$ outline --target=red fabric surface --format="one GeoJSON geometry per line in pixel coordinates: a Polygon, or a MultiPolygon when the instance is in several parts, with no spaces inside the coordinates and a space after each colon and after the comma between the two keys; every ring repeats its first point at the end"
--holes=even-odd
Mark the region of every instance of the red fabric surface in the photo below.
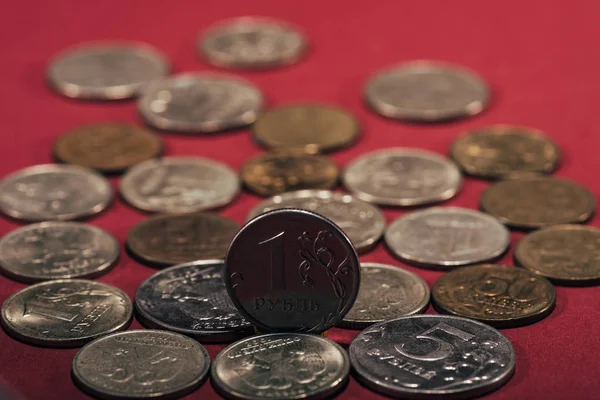
{"type": "MultiPolygon", "coordinates": [[[[218,70],[199,59],[195,50],[196,35],[210,24],[224,18],[245,15],[273,16],[302,26],[311,42],[310,54],[297,65],[271,71],[239,73],[262,88],[270,106],[299,101],[331,102],[349,108],[360,119],[364,133],[355,145],[331,155],[341,167],[362,152],[390,146],[418,147],[446,154],[453,139],[463,130],[493,123],[527,124],[547,132],[565,152],[558,174],[587,186],[599,198],[600,186],[597,154],[600,142],[597,108],[600,103],[600,53],[598,49],[600,4],[595,1],[401,1],[207,1],[70,1],[6,1],[0,16],[0,78],[3,143],[0,147],[0,177],[25,166],[50,162],[52,144],[58,135],[81,124],[113,120],[140,123],[134,102],[90,103],[67,100],[51,92],[44,83],[46,61],[56,52],[74,43],[102,39],[127,39],[145,41],[161,49],[172,61],[174,72],[218,70]],[[392,122],[370,113],[361,102],[364,80],[376,69],[401,61],[424,58],[451,61],[481,72],[493,89],[493,102],[483,115],[455,123],[425,126],[392,122]]],[[[600,287],[580,288],[557,287],[557,308],[548,318],[534,325],[502,331],[515,346],[517,366],[514,378],[488,399],[597,399],[600,386],[599,334],[600,328],[600,287]]],[[[70,381],[70,363],[77,350],[44,349],[23,344],[0,332],[0,378],[27,399],[68,399],[87,398],[70,381]]],[[[163,134],[168,155],[196,155],[218,159],[238,170],[246,159],[261,152],[246,130],[211,136],[187,136],[163,134]]],[[[106,229],[123,243],[129,229],[146,216],[117,200],[106,213],[88,222],[106,229]]],[[[132,260],[123,252],[117,267],[97,280],[113,284],[133,295],[138,284],[155,271],[132,260]]],[[[461,193],[446,204],[477,209],[479,196],[488,183],[467,178],[461,193]]],[[[442,273],[403,265],[391,257],[381,244],[361,259],[400,265],[421,275],[431,286],[442,273]]],[[[219,213],[241,222],[259,198],[245,192],[219,213]]],[[[381,398],[352,379],[340,398],[354,399],[381,398]]],[[[0,276],[0,301],[25,286],[0,276]]],[[[328,336],[346,346],[357,332],[335,329],[328,336]]],[[[218,397],[208,382],[189,399],[218,397]]],[[[0,234],[5,234],[20,225],[0,219],[0,234]]],[[[389,208],[385,212],[388,222],[407,211],[389,208]]],[[[210,345],[206,347],[213,358],[223,346],[210,345]]],[[[501,262],[511,263],[511,252],[501,262]]],[[[512,234],[514,244],[521,234],[512,234]]],[[[131,328],[141,327],[136,321],[131,328]]]]}

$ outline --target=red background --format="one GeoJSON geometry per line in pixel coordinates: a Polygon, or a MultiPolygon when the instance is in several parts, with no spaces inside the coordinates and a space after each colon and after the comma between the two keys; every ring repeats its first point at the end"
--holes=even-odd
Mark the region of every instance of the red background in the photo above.
{"type": "MultiPolygon", "coordinates": [[[[364,134],[354,146],[331,155],[342,168],[357,155],[367,151],[392,146],[418,147],[446,154],[453,139],[466,129],[496,122],[527,125],[546,131],[564,151],[563,163],[556,174],[584,184],[599,198],[598,161],[600,119],[597,110],[600,103],[599,7],[597,1],[350,1],[169,1],[63,1],[5,1],[0,18],[0,82],[3,143],[0,147],[0,177],[25,166],[51,162],[50,150],[57,135],[81,124],[109,121],[139,122],[134,102],[90,103],[62,99],[47,88],[44,81],[46,62],[53,54],[71,44],[100,39],[125,39],[145,41],[159,48],[171,59],[174,72],[217,70],[198,58],[195,47],[197,34],[219,19],[245,15],[271,16],[289,21],[303,28],[310,41],[310,54],[297,65],[271,71],[239,73],[262,88],[270,107],[297,101],[326,101],[349,108],[360,119],[364,134]],[[366,110],[361,101],[362,85],[374,70],[398,62],[415,59],[437,59],[461,64],[480,72],[491,85],[494,99],[485,114],[463,121],[437,125],[410,125],[383,119],[366,110]]],[[[532,399],[597,398],[600,387],[599,335],[600,327],[600,286],[585,288],[557,288],[557,308],[548,318],[534,325],[501,331],[513,342],[517,358],[516,374],[508,384],[487,398],[492,399],[532,399]]],[[[0,378],[28,399],[85,398],[70,380],[71,361],[77,350],[43,349],[20,343],[0,332],[0,378]]],[[[218,159],[238,170],[246,159],[261,152],[246,131],[210,136],[180,136],[163,134],[168,155],[196,155],[218,159]]],[[[88,222],[110,231],[123,243],[129,228],[146,216],[117,200],[106,213],[88,222]]],[[[132,297],[139,282],[156,271],[132,261],[124,252],[116,268],[98,280],[123,288],[132,297]]],[[[461,193],[447,204],[477,209],[479,196],[488,183],[467,178],[461,193]]],[[[245,192],[219,213],[241,222],[259,198],[245,192]]],[[[359,399],[380,397],[352,380],[341,397],[359,399]]],[[[380,245],[361,259],[401,265],[380,245]]],[[[0,302],[24,286],[0,276],[0,302]]],[[[328,337],[346,345],[357,332],[333,329],[328,337]]],[[[216,398],[209,382],[188,398],[216,398]]],[[[432,284],[441,273],[407,266],[432,284]]],[[[0,232],[4,234],[19,226],[2,218],[0,232]]],[[[388,222],[406,211],[388,208],[385,212],[388,222]]],[[[213,358],[223,346],[206,346],[213,358]]],[[[511,263],[510,253],[501,262],[511,263]]],[[[512,234],[514,244],[521,234],[512,234]]]]}

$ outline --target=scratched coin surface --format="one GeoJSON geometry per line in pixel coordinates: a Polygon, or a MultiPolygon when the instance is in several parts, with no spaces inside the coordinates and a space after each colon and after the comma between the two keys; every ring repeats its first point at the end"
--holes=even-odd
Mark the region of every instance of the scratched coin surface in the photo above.
{"type": "Polygon", "coordinates": [[[230,244],[225,263],[225,281],[228,293],[239,311],[262,332],[294,332],[317,333],[323,332],[341,321],[356,299],[360,283],[360,274],[358,257],[350,241],[340,228],[325,218],[308,210],[280,209],[261,214],[244,225],[230,244]]]}
{"type": "Polygon", "coordinates": [[[203,384],[207,378],[210,368],[210,358],[205,348],[196,341],[180,334],[156,330],[133,330],[112,334],[93,341],[78,351],[72,362],[72,375],[75,382],[80,389],[96,398],[111,399],[172,399],[182,397],[192,392],[203,384]]]}
{"type": "Polygon", "coordinates": [[[347,190],[357,197],[365,201],[382,205],[395,206],[413,206],[439,202],[452,198],[460,190],[462,183],[460,172],[453,162],[435,153],[417,149],[403,148],[392,148],[367,153],[351,161],[342,174],[342,181],[347,190]]]}
{"type": "Polygon", "coordinates": [[[503,255],[510,244],[510,232],[494,218],[486,214],[473,210],[455,207],[435,207],[421,211],[413,212],[398,218],[390,224],[385,234],[385,240],[387,247],[394,255],[407,262],[425,266],[440,267],[453,267],[484,262],[496,259],[503,255]]]}
{"type": "Polygon", "coordinates": [[[25,168],[6,176],[0,183],[0,210],[5,214],[16,219],[28,221],[63,220],[78,219],[98,214],[109,206],[113,198],[113,191],[110,182],[99,174],[91,170],[77,166],[52,164],[44,164],[25,168]]]}
{"type": "Polygon", "coordinates": [[[291,333],[275,333],[247,338],[230,345],[220,352],[214,360],[211,370],[211,380],[218,392],[228,398],[251,400],[259,400],[268,398],[279,399],[318,399],[329,398],[342,389],[348,379],[350,368],[349,358],[344,349],[336,343],[318,335],[291,333]]]}
{"type": "Polygon", "coordinates": [[[512,377],[515,367],[515,353],[511,343],[504,335],[488,325],[464,318],[438,315],[416,315],[382,322],[369,327],[357,335],[350,345],[349,354],[352,366],[356,373],[356,377],[364,384],[374,390],[389,396],[414,399],[442,398],[454,399],[473,398],[497,389],[507,382],[512,377]]]}
{"type": "Polygon", "coordinates": [[[87,280],[74,279],[70,280],[55,280],[36,284],[25,288],[9,297],[2,306],[1,315],[2,325],[6,332],[18,339],[31,344],[48,347],[76,347],[98,337],[127,328],[131,322],[133,309],[131,301],[125,293],[116,287],[103,283],[87,280]]]}
{"type": "Polygon", "coordinates": [[[490,186],[482,193],[480,201],[481,209],[508,226],[523,229],[534,229],[552,225],[575,223],[582,223],[591,218],[595,211],[596,201],[593,194],[586,188],[570,180],[546,177],[509,180],[498,182],[490,186]]]}

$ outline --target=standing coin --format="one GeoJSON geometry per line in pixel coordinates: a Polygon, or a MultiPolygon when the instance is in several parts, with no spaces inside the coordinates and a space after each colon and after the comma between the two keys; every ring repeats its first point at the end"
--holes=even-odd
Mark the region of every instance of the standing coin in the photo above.
{"type": "Polygon", "coordinates": [[[76,219],[91,216],[99,213],[108,207],[113,197],[113,190],[108,180],[91,170],[77,166],[49,164],[45,164],[25,168],[11,174],[3,179],[0,183],[0,210],[10,217],[27,221],[64,220],[76,219]]]}
{"type": "Polygon", "coordinates": [[[482,323],[463,318],[437,315],[420,315],[400,318],[376,324],[358,334],[350,345],[349,353],[352,366],[361,382],[377,391],[390,396],[414,399],[442,398],[447,399],[472,398],[497,389],[507,382],[513,375],[515,367],[515,352],[509,340],[498,331],[482,323]]]}
{"type": "Polygon", "coordinates": [[[95,338],[117,331],[126,329],[132,321],[132,303],[126,294],[119,289],[110,285],[94,281],[74,279],[72,280],[55,280],[36,284],[25,288],[9,297],[2,306],[2,325],[5,331],[18,339],[31,344],[52,347],[77,347],[95,338]]]}
{"type": "Polygon", "coordinates": [[[342,176],[342,180],[346,188],[357,197],[365,201],[378,204],[392,206],[414,206],[443,201],[451,198],[456,195],[462,184],[462,180],[459,170],[450,160],[431,152],[421,150],[404,148],[398,148],[375,151],[364,155],[352,161],[346,168],[342,176]]]}
{"type": "Polygon", "coordinates": [[[261,400],[266,398],[291,399],[319,399],[328,398],[340,390],[348,380],[350,365],[347,353],[338,344],[318,335],[283,333],[277,333],[250,337],[232,344],[220,352],[214,360],[211,370],[211,379],[216,389],[227,398],[250,400],[261,400]]]}
{"type": "Polygon", "coordinates": [[[208,376],[210,365],[210,358],[204,347],[194,340],[176,333],[156,330],[132,330],[103,337],[90,343],[78,351],[72,362],[72,375],[75,382],[84,391],[97,398],[110,399],[170,399],[182,397],[192,392],[202,385],[208,376]]]}

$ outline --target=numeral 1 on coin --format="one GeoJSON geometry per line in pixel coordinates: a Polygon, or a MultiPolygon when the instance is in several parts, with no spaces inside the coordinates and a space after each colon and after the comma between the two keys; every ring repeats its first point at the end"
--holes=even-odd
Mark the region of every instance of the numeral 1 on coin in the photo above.
{"type": "Polygon", "coordinates": [[[269,244],[270,250],[270,268],[271,290],[286,290],[285,279],[285,264],[284,241],[284,230],[278,234],[257,244],[261,245],[264,244],[269,244]]]}

